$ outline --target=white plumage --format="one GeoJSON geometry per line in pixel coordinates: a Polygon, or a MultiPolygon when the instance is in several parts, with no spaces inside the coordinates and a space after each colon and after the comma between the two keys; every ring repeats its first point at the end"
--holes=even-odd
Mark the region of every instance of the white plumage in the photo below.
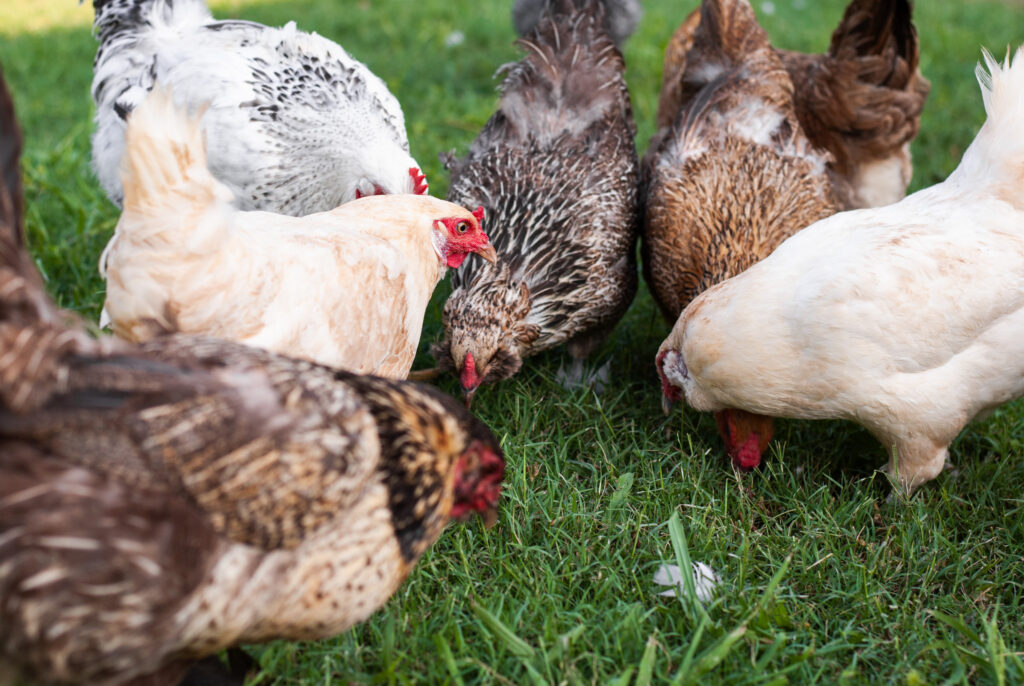
{"type": "Polygon", "coordinates": [[[662,348],[667,381],[682,389],[693,408],[709,411],[730,407],[770,416],[850,419],[865,425],[882,443],[890,457],[889,470],[907,490],[933,478],[942,470],[952,440],[971,419],[1024,394],[1024,145],[1020,124],[1024,117],[1024,48],[1001,66],[986,53],[989,72],[978,69],[988,120],[949,179],[888,207],[841,213],[808,227],[783,243],[773,254],[744,273],[705,292],[685,310],[662,348]]]}
{"type": "Polygon", "coordinates": [[[123,202],[120,174],[127,114],[142,102],[156,81],[172,90],[179,103],[193,110],[206,107],[203,117],[211,172],[232,191],[241,209],[260,209],[298,216],[329,210],[360,195],[426,192],[426,184],[409,152],[402,109],[380,78],[334,43],[318,35],[297,30],[293,22],[277,29],[246,21],[215,21],[201,0],[95,0],[95,28],[101,43],[96,58],[92,94],[97,108],[93,150],[94,167],[104,189],[117,205],[123,202]]]}
{"type": "Polygon", "coordinates": [[[494,252],[480,226],[480,217],[456,205],[429,196],[397,195],[364,198],[329,211],[300,217],[236,209],[230,191],[207,171],[199,122],[173,104],[171,95],[159,87],[130,115],[126,141],[124,212],[100,262],[107,284],[106,310],[117,336],[139,342],[167,330],[203,334],[229,339],[357,372],[404,378],[413,362],[429,297],[449,266],[456,266],[472,251],[494,260],[494,252]]]}

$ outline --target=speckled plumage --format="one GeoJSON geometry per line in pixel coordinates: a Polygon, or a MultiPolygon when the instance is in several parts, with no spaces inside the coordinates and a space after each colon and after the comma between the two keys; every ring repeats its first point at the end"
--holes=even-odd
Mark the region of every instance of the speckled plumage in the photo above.
{"type": "MultiPolygon", "coordinates": [[[[450,398],[428,387],[347,373],[217,339],[182,336],[163,337],[135,346],[108,339],[93,340],[49,301],[24,246],[15,175],[5,174],[0,194],[0,676],[37,684],[176,685],[194,660],[241,642],[333,636],[367,617],[388,599],[451,517],[479,511],[493,521],[503,467],[501,451],[488,429],[450,398]]],[[[0,169],[9,170],[19,148],[10,99],[0,79],[0,169]]]]}
{"type": "MultiPolygon", "coordinates": [[[[784,50],[775,50],[793,82],[796,115],[811,144],[830,153],[829,168],[835,192],[842,209],[888,205],[902,198],[911,179],[910,142],[918,132],[922,110],[931,85],[920,73],[918,43],[909,0],[852,0],[833,35],[828,53],[807,54],[784,50]]],[[[674,33],[665,52],[662,86],[658,110],[658,127],[667,129],[684,103],[681,77],[687,68],[686,58],[700,20],[699,9],[692,12],[674,33]]]]}
{"type": "Polygon", "coordinates": [[[448,196],[453,202],[476,203],[486,207],[486,228],[499,254],[499,264],[493,267],[468,262],[452,275],[454,290],[443,311],[444,338],[434,349],[440,367],[462,372],[468,353],[472,353],[483,383],[499,381],[519,370],[521,359],[567,342],[574,357],[583,358],[600,343],[627,308],[636,290],[635,243],[639,220],[638,176],[631,106],[623,77],[624,64],[602,24],[600,5],[592,2],[579,9],[567,1],[540,20],[533,34],[521,42],[527,53],[521,61],[507,67],[500,106],[474,142],[466,159],[450,162],[452,181],[448,196]]]}
{"type": "Polygon", "coordinates": [[[787,237],[816,220],[833,213],[838,209],[826,167],[829,157],[809,144],[794,111],[793,85],[746,0],[706,0],[679,88],[686,104],[669,127],[658,133],[645,160],[646,206],[642,248],[645,276],[666,319],[673,323],[685,306],[704,289],[740,272],[766,256],[787,237]]]}
{"type": "Polygon", "coordinates": [[[213,174],[231,189],[241,209],[260,209],[298,216],[326,211],[355,198],[357,188],[364,196],[376,193],[376,187],[387,193],[416,193],[417,185],[409,170],[419,166],[410,156],[402,108],[381,80],[331,40],[297,30],[293,22],[279,29],[245,21],[214,21],[202,0],[94,0],[95,26],[100,42],[94,65],[93,96],[97,108],[93,150],[94,169],[110,198],[120,206],[123,196],[119,171],[124,148],[125,119],[157,82],[173,90],[180,104],[196,111],[204,107],[203,122],[213,174]]]}

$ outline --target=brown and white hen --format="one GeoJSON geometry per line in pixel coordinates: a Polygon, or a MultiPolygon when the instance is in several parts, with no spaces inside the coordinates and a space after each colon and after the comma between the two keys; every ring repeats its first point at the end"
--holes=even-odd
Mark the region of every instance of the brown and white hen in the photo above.
{"type": "MultiPolygon", "coordinates": [[[[830,153],[829,169],[842,210],[886,205],[903,198],[912,173],[909,145],[919,130],[922,109],[931,85],[919,70],[919,48],[909,0],[852,0],[833,34],[828,53],[811,54],[775,49],[793,82],[796,115],[811,144],[830,153]]],[[[699,9],[692,12],[676,31],[666,49],[657,125],[668,128],[684,103],[680,78],[686,69],[686,58],[701,18],[699,9]]]]}
{"type": "Polygon", "coordinates": [[[492,432],[449,397],[418,384],[358,376],[225,341],[187,336],[162,337],[141,345],[93,338],[49,301],[23,243],[17,172],[18,141],[10,99],[0,78],[0,165],[5,183],[0,190],[0,676],[39,684],[176,685],[195,660],[241,642],[328,637],[366,618],[388,599],[449,521],[477,512],[493,523],[505,464],[492,432]]]}

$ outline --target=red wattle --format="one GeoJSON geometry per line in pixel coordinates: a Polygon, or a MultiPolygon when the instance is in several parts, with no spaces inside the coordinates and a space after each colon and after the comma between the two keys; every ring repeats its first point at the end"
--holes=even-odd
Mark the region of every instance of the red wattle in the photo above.
{"type": "Polygon", "coordinates": [[[464,365],[460,377],[460,383],[465,390],[471,390],[477,388],[480,384],[481,380],[477,373],[474,357],[471,353],[467,353],[464,361],[464,365]]]}
{"type": "Polygon", "coordinates": [[[459,252],[461,253],[451,253],[447,256],[446,261],[447,266],[451,268],[458,268],[465,260],[467,256],[467,253],[459,252]]]}
{"type": "Polygon", "coordinates": [[[737,449],[732,456],[735,464],[742,469],[747,470],[753,469],[759,466],[761,459],[761,453],[759,443],[759,435],[753,432],[747,439],[742,446],[737,449]]]}

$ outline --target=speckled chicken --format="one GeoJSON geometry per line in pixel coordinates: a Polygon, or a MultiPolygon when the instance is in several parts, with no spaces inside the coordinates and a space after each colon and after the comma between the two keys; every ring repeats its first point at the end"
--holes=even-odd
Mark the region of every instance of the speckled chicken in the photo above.
{"type": "MultiPolygon", "coordinates": [[[[705,0],[681,81],[684,106],[668,129],[659,133],[644,161],[647,199],[642,251],[646,279],[666,319],[673,323],[685,306],[703,290],[756,264],[796,231],[839,209],[827,169],[829,155],[811,145],[796,116],[792,81],[746,0],[705,0]]],[[[718,416],[728,452],[743,468],[756,465],[771,435],[771,420],[725,411],[718,416]]]]}
{"type": "Polygon", "coordinates": [[[977,68],[988,118],[950,177],[889,206],[839,213],[803,229],[753,268],[704,292],[686,308],[658,355],[668,390],[684,394],[689,405],[705,412],[737,407],[758,414],[812,419],[839,418],[860,422],[878,438],[889,457],[888,472],[904,489],[911,490],[941,473],[952,442],[968,422],[1024,394],[1024,133],[1024,47],[1001,64],[986,54],[987,69],[977,68]]]}
{"type": "Polygon", "coordinates": [[[105,310],[118,337],[138,342],[169,331],[217,336],[352,371],[405,379],[416,354],[426,307],[435,287],[449,267],[457,267],[472,252],[494,261],[494,251],[480,225],[484,215],[429,196],[389,195],[359,199],[327,212],[298,217],[236,209],[230,191],[207,170],[202,133],[197,118],[182,111],[163,88],[156,88],[129,118],[124,179],[125,208],[100,265],[108,283],[105,310]]]}
{"type": "MultiPolygon", "coordinates": [[[[832,37],[830,48],[826,54],[807,54],[785,50],[776,50],[794,85],[795,112],[811,144],[830,153],[829,169],[842,210],[886,205],[903,198],[912,173],[909,145],[919,130],[921,113],[931,85],[920,73],[918,42],[909,0],[852,0],[832,37]]],[[[687,68],[686,58],[701,18],[699,9],[692,12],[674,34],[666,50],[658,117],[658,127],[669,127],[683,104],[681,76],[687,68]]]]}
{"type": "Polygon", "coordinates": [[[520,369],[524,358],[565,343],[580,372],[580,362],[600,344],[624,313],[636,290],[635,242],[638,228],[638,168],[634,142],[635,131],[622,58],[604,29],[600,2],[556,2],[522,45],[527,51],[524,59],[507,67],[499,107],[472,145],[467,159],[449,162],[452,178],[448,200],[484,206],[488,219],[488,231],[501,258],[495,267],[466,263],[452,275],[454,290],[443,310],[444,337],[433,349],[439,367],[456,373],[468,398],[482,385],[508,379],[520,369]]]}
{"type": "Polygon", "coordinates": [[[92,338],[48,300],[21,236],[13,111],[5,88],[0,84],[0,162],[5,174],[0,196],[0,675],[33,684],[176,685],[194,660],[240,642],[329,637],[366,618],[389,598],[450,519],[479,513],[493,523],[504,466],[502,453],[490,431],[450,397],[412,383],[357,376],[216,339],[170,336],[139,345],[92,338]]]}
{"type": "Polygon", "coordinates": [[[157,82],[174,91],[180,105],[201,112],[212,174],[230,189],[241,209],[270,211],[297,216],[326,211],[361,196],[385,193],[426,193],[428,184],[410,155],[402,108],[382,80],[335,43],[316,34],[297,30],[294,23],[276,29],[243,20],[214,21],[203,0],[92,0],[95,11],[94,29],[101,43],[94,64],[92,93],[96,106],[96,131],[93,137],[93,166],[108,196],[119,206],[124,202],[119,168],[125,147],[126,118],[157,82]]]}

